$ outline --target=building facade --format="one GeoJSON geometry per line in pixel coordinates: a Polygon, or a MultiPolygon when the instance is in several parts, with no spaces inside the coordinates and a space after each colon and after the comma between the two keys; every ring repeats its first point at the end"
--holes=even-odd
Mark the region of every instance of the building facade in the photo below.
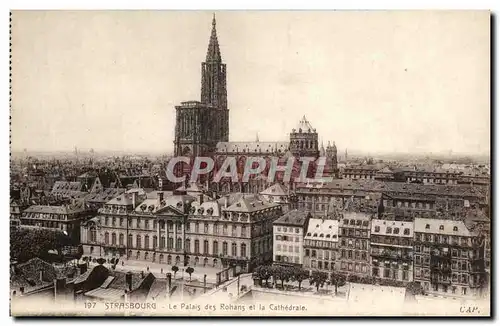
{"type": "Polygon", "coordinates": [[[339,221],[339,237],[340,241],[339,250],[340,271],[346,275],[367,276],[371,275],[370,266],[370,251],[371,215],[366,213],[350,212],[344,212],[343,215],[339,221]]]}
{"type": "Polygon", "coordinates": [[[486,281],[484,250],[485,243],[484,238],[479,232],[469,229],[463,221],[416,218],[415,223],[415,250],[414,261],[415,271],[414,278],[428,293],[440,296],[473,297],[478,297],[482,295],[486,281]]]}
{"type": "Polygon", "coordinates": [[[413,222],[390,221],[375,219],[371,221],[371,227],[370,248],[372,269],[371,273],[372,277],[380,279],[388,279],[403,282],[409,282],[413,280],[413,246],[414,226],[413,222]]]}
{"type": "Polygon", "coordinates": [[[326,272],[332,272],[339,269],[338,257],[339,239],[339,221],[335,220],[311,218],[308,223],[307,232],[304,238],[304,268],[312,272],[313,271],[318,270],[326,272]]]}
{"type": "Polygon", "coordinates": [[[302,211],[293,210],[286,213],[275,221],[273,224],[273,234],[274,238],[273,245],[273,262],[278,265],[295,266],[302,267],[304,255],[304,237],[310,217],[310,213],[302,211]]]}

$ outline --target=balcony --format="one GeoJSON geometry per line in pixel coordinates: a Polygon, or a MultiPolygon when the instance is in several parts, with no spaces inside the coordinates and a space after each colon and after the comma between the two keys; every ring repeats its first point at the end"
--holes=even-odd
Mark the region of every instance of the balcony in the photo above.
{"type": "Polygon", "coordinates": [[[412,261],[414,256],[410,253],[398,253],[387,251],[376,251],[372,250],[371,255],[371,256],[389,259],[401,260],[408,261],[406,260],[412,261]]]}

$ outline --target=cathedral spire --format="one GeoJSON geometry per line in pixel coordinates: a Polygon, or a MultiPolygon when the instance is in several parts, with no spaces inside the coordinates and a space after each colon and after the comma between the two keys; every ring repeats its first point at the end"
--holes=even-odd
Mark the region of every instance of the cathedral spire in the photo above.
{"type": "Polygon", "coordinates": [[[216,26],[216,22],[215,13],[213,14],[212,25],[212,29],[206,57],[206,62],[220,62],[222,61],[220,51],[217,35],[216,26]]]}

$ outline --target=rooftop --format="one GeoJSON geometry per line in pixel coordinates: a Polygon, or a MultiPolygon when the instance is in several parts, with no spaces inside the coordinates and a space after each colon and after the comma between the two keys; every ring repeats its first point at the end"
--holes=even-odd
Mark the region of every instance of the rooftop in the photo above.
{"type": "Polygon", "coordinates": [[[291,211],[290,211],[285,214],[273,222],[274,225],[285,225],[298,226],[302,227],[306,224],[307,220],[311,215],[309,212],[304,211],[300,211],[296,209],[291,211]]]}

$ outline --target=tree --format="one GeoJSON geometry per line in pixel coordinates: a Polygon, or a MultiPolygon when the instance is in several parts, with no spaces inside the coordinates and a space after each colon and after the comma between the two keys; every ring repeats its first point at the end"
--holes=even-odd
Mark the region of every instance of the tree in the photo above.
{"type": "Polygon", "coordinates": [[[188,267],[186,270],[186,271],[190,276],[190,280],[191,282],[192,273],[194,272],[194,268],[192,267],[188,267]]]}
{"type": "Polygon", "coordinates": [[[277,280],[281,281],[281,286],[283,290],[284,288],[284,282],[286,281],[288,282],[291,278],[293,274],[292,273],[292,268],[290,267],[281,266],[277,265],[278,266],[272,266],[272,274],[275,280],[277,280]]]}
{"type": "Polygon", "coordinates": [[[323,287],[328,278],[328,274],[325,272],[317,271],[313,271],[311,276],[310,279],[310,284],[311,284],[315,285],[318,292],[320,287],[323,287]]]}
{"type": "Polygon", "coordinates": [[[269,287],[268,281],[272,274],[271,273],[271,266],[265,265],[261,265],[257,267],[254,273],[255,276],[261,280],[265,280],[266,284],[266,287],[269,287]]]}
{"type": "Polygon", "coordinates": [[[338,287],[341,286],[345,285],[346,281],[346,279],[345,275],[336,272],[332,272],[330,279],[331,283],[335,286],[335,295],[337,295],[338,291],[338,287]]]}
{"type": "Polygon", "coordinates": [[[308,271],[301,268],[293,268],[292,273],[292,280],[298,282],[299,290],[300,292],[301,288],[301,283],[305,280],[309,278],[309,273],[308,271]]]}
{"type": "Polygon", "coordinates": [[[409,282],[406,286],[406,291],[414,296],[417,295],[421,295],[425,294],[425,292],[423,288],[420,284],[421,283],[413,282],[409,282]]]}
{"type": "Polygon", "coordinates": [[[177,272],[178,272],[179,268],[178,266],[174,265],[174,267],[173,265],[171,269],[174,273],[174,279],[177,272]]]}

